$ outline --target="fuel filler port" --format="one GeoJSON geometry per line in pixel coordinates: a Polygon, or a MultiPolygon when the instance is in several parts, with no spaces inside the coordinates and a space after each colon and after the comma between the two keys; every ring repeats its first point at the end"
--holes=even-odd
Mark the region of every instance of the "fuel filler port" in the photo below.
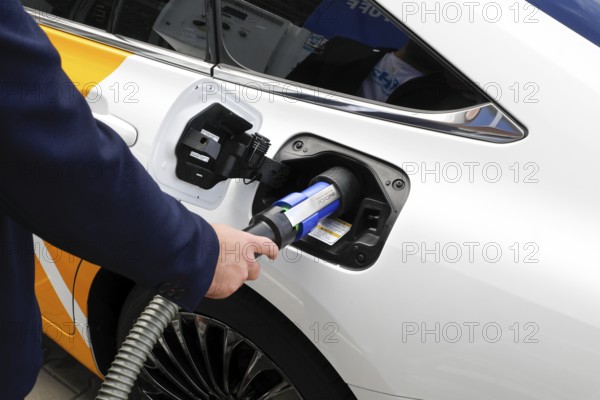
{"type": "Polygon", "coordinates": [[[377,261],[391,230],[408,197],[410,186],[409,178],[400,168],[378,159],[312,134],[304,133],[291,138],[272,159],[290,168],[287,182],[279,187],[260,184],[253,203],[253,219],[249,228],[254,233],[270,237],[282,248],[291,243],[300,250],[326,261],[356,270],[368,268],[377,261]]]}

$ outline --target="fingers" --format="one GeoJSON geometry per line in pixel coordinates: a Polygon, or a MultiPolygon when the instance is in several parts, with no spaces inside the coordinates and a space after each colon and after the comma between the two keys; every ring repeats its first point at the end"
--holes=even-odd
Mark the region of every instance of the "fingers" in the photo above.
{"type": "Polygon", "coordinates": [[[254,253],[259,254],[266,255],[269,259],[274,260],[278,257],[279,250],[274,242],[267,238],[258,236],[250,235],[251,239],[250,243],[254,253]]]}
{"type": "Polygon", "coordinates": [[[206,295],[211,298],[225,298],[233,293],[247,280],[255,280],[259,278],[261,268],[260,263],[256,260],[256,256],[264,254],[273,260],[278,256],[279,251],[275,243],[267,238],[253,235],[233,228],[226,225],[217,225],[213,225],[220,242],[220,253],[212,283],[206,295]]]}
{"type": "Polygon", "coordinates": [[[251,281],[258,279],[260,272],[260,264],[257,259],[262,255],[266,255],[272,260],[276,259],[278,255],[278,249],[275,243],[268,239],[268,238],[251,235],[249,235],[249,242],[245,248],[247,249],[246,254],[244,254],[247,265],[248,276],[247,279],[251,281]]]}
{"type": "Polygon", "coordinates": [[[260,275],[260,264],[257,262],[252,262],[248,263],[248,271],[247,280],[254,281],[252,280],[257,280],[260,275]]]}

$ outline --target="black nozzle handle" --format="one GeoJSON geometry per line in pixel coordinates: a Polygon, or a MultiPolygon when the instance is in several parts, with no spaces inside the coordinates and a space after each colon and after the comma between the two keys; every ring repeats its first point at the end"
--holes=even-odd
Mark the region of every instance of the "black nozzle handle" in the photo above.
{"type": "Polygon", "coordinates": [[[243,231],[258,236],[265,237],[271,240],[275,243],[277,243],[277,238],[273,230],[266,222],[262,221],[258,221],[243,229],[243,231]]]}
{"type": "Polygon", "coordinates": [[[284,215],[285,210],[277,206],[272,206],[252,218],[249,226],[243,229],[243,231],[259,236],[265,237],[273,241],[280,250],[285,247],[294,242],[296,236],[296,230],[290,225],[289,221],[284,215]]]}
{"type": "MultiPolygon", "coordinates": [[[[258,236],[265,237],[277,244],[277,239],[275,234],[272,228],[268,224],[263,221],[258,221],[243,229],[243,231],[258,236]]],[[[263,254],[255,253],[254,256],[257,261],[263,254]]]]}

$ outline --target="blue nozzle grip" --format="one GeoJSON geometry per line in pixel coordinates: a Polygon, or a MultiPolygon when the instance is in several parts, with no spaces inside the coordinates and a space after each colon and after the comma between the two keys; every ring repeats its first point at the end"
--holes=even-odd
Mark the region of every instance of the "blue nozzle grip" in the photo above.
{"type": "Polygon", "coordinates": [[[291,193],[283,198],[274,203],[273,206],[278,206],[287,209],[293,208],[294,207],[307,199],[312,196],[328,187],[331,184],[324,182],[318,182],[301,192],[297,192],[291,193]]]}

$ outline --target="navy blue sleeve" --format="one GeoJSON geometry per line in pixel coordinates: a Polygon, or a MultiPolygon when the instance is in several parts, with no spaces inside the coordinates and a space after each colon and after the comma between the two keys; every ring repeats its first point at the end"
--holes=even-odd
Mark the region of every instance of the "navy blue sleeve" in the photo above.
{"type": "Polygon", "coordinates": [[[192,309],[205,294],[212,281],[219,251],[217,236],[210,225],[169,196],[164,194],[131,153],[120,137],[108,127],[94,119],[85,100],[77,91],[61,68],[60,57],[44,33],[16,0],[0,0],[0,206],[17,221],[32,232],[60,248],[151,288],[171,288],[175,295],[171,298],[186,309],[192,309]],[[49,99],[42,95],[47,87],[67,88],[60,97],[49,99]]]}

